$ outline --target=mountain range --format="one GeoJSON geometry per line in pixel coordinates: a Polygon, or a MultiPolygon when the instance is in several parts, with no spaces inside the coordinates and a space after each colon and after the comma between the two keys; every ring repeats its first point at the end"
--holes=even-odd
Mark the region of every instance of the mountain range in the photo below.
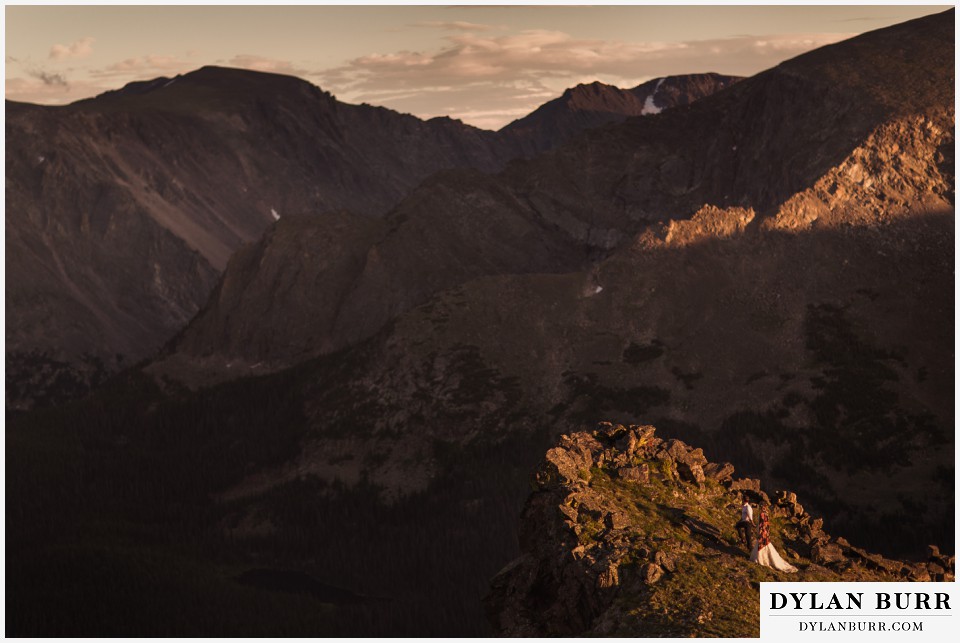
{"type": "MultiPolygon", "coordinates": [[[[13,418],[8,433],[8,546],[19,555],[7,574],[24,589],[7,600],[21,634],[181,634],[475,635],[493,632],[480,605],[498,571],[522,552],[515,530],[534,469],[560,437],[604,418],[625,424],[655,424],[661,437],[700,445],[711,461],[726,460],[763,486],[801,492],[806,512],[828,521],[832,532],[888,557],[923,559],[927,546],[953,543],[954,15],[952,10],[826,46],[686,104],[585,129],[555,145],[552,131],[590,119],[545,118],[586,95],[600,95],[593,113],[608,105],[655,106],[670,78],[640,93],[578,87],[544,110],[543,128],[519,121],[504,129],[528,132],[510,162],[485,146],[484,163],[438,171],[369,209],[346,202],[314,204],[292,165],[289,185],[271,194],[262,174],[257,192],[301,204],[241,201],[264,233],[216,265],[195,248],[183,252],[208,279],[209,296],[158,353],[102,385],[86,399],[13,418]],[[59,590],[58,620],[49,625],[42,597],[59,590]]],[[[269,131],[277,160],[308,154],[297,135],[292,102],[257,121],[250,104],[237,111],[233,91],[218,87],[174,108],[157,99],[173,132],[200,114],[243,132],[269,131]]],[[[155,93],[189,85],[184,77],[95,99],[154,106],[155,93]]],[[[295,81],[236,72],[240,76],[287,84],[295,81]]],[[[98,121],[79,103],[73,118],[98,121]]],[[[68,227],[51,217],[47,237],[68,227]]],[[[164,228],[172,248],[185,240],[164,228]]],[[[203,178],[196,160],[188,176],[203,178]]]]}
{"type": "MultiPolygon", "coordinates": [[[[74,397],[111,372],[147,357],[189,320],[205,302],[230,256],[243,245],[256,241],[273,222],[283,216],[315,216],[349,210],[362,219],[376,219],[429,175],[443,169],[468,168],[489,172],[502,168],[508,161],[564,140],[595,124],[625,118],[634,112],[606,106],[606,95],[633,94],[605,85],[591,95],[526,118],[522,126],[497,133],[474,128],[449,118],[420,119],[379,107],[345,104],[309,83],[292,77],[207,66],[190,74],[138,83],[60,108],[8,102],[6,111],[7,169],[7,399],[12,407],[27,408],[37,400],[74,397]],[[554,143],[544,142],[538,131],[549,128],[554,143]]],[[[715,75],[671,78],[657,96],[658,108],[692,101],[735,80],[715,75]]]]}

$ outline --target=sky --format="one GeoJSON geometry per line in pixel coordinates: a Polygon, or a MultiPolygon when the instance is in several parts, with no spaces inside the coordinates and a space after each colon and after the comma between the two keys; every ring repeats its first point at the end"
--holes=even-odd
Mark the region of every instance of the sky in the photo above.
{"type": "Polygon", "coordinates": [[[579,83],[599,81],[627,88],[663,75],[709,72],[749,76],[811,49],[906,20],[946,10],[947,6],[787,6],[279,6],[19,6],[5,5],[5,82],[6,99],[55,105],[64,104],[122,86],[128,82],[185,73],[208,64],[296,75],[329,91],[344,102],[381,105],[424,118],[446,115],[486,129],[498,129],[579,83]]]}

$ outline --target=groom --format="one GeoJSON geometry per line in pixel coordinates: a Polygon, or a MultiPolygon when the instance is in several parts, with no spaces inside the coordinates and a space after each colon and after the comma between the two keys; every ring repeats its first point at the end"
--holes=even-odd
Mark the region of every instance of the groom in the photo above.
{"type": "Polygon", "coordinates": [[[748,550],[752,549],[754,534],[753,510],[746,496],[744,494],[741,509],[741,517],[740,521],[736,523],[735,527],[740,538],[741,542],[745,544],[748,550]]]}

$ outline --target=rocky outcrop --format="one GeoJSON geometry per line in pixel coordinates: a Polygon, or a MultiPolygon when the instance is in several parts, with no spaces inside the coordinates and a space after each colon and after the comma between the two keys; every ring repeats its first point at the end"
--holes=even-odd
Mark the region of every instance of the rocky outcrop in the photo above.
{"type": "MultiPolygon", "coordinates": [[[[954,580],[954,560],[931,546],[927,562],[905,563],[867,552],[825,532],[822,520],[807,514],[794,492],[778,491],[771,503],[757,480],[732,478],[732,464],[708,462],[702,450],[675,439],[664,440],[656,436],[654,427],[601,423],[595,430],[562,436],[533,475],[534,489],[523,510],[519,532],[522,555],[496,575],[484,603],[500,634],[515,636],[617,635],[622,636],[740,636],[758,629],[759,608],[732,614],[734,605],[755,605],[759,599],[748,557],[733,532],[742,496],[769,507],[775,547],[800,570],[796,580],[954,580]],[[676,600],[682,608],[672,612],[666,605],[676,600]],[[716,580],[708,586],[699,585],[705,576],[716,580]]],[[[780,577],[773,570],[757,567],[752,572],[769,581],[780,577]]]]}

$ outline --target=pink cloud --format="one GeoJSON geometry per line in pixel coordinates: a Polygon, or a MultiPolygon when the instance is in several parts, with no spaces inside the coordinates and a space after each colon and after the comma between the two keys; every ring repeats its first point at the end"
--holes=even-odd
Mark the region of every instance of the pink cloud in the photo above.
{"type": "Polygon", "coordinates": [[[175,56],[151,54],[137,57],[129,58],[110,65],[105,68],[91,71],[91,76],[98,78],[128,77],[132,80],[145,78],[151,76],[167,75],[181,73],[190,69],[191,64],[175,56]]]}
{"type": "Polygon", "coordinates": [[[92,46],[95,41],[94,37],[86,37],[69,44],[71,45],[56,44],[51,47],[49,54],[49,58],[59,60],[74,58],[80,58],[88,56],[93,50],[92,46]]]}
{"type": "Polygon", "coordinates": [[[382,96],[385,105],[420,115],[432,115],[439,103],[452,107],[450,115],[478,125],[491,126],[504,124],[518,113],[527,113],[542,103],[545,92],[557,96],[561,90],[589,78],[629,88],[656,76],[713,71],[748,76],[809,50],[853,36],[839,33],[750,36],[683,42],[626,42],[579,39],[561,31],[529,30],[513,34],[492,34],[474,30],[462,30],[446,36],[447,45],[432,51],[404,51],[366,55],[354,59],[342,66],[310,74],[324,87],[345,100],[360,101],[382,96]],[[448,96],[452,92],[462,97],[462,105],[442,100],[436,94],[442,91],[448,96]],[[533,92],[517,90],[522,84],[534,88],[533,92]]]}

